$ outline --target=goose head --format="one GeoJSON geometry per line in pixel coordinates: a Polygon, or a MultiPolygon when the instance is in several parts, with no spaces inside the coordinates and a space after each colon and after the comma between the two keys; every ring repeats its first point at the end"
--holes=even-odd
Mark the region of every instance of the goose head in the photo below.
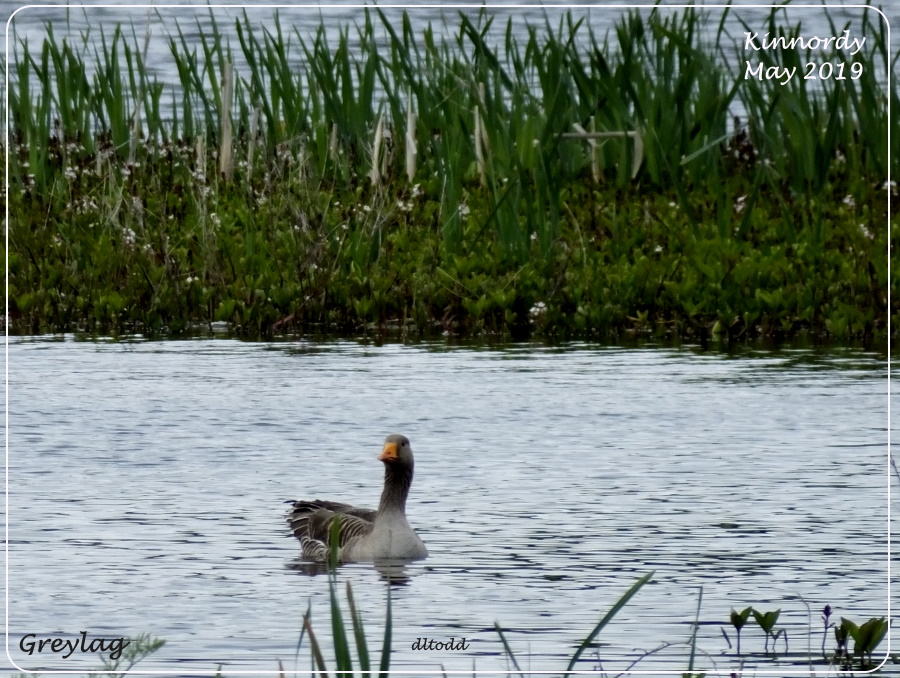
{"type": "Polygon", "coordinates": [[[385,441],[383,449],[379,459],[387,465],[395,465],[409,468],[411,470],[414,465],[414,461],[410,443],[407,437],[398,434],[388,435],[385,441]]]}

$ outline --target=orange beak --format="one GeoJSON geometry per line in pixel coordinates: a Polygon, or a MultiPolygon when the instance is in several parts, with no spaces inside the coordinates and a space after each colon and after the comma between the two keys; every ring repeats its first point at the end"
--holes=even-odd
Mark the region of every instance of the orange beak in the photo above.
{"type": "Polygon", "coordinates": [[[397,447],[396,443],[390,442],[385,444],[383,451],[379,458],[380,461],[385,462],[392,462],[397,460],[397,447]]]}

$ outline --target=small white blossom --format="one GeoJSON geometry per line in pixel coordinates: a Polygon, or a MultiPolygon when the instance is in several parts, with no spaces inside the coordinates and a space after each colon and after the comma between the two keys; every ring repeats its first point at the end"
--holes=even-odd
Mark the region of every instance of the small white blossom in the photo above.
{"type": "Polygon", "coordinates": [[[842,202],[846,206],[851,208],[855,207],[856,203],[854,197],[848,194],[844,198],[842,202]]]}
{"type": "Polygon", "coordinates": [[[133,247],[135,243],[136,239],[136,234],[131,228],[127,227],[123,229],[124,244],[129,248],[133,247]]]}
{"type": "Polygon", "coordinates": [[[529,310],[529,315],[532,322],[541,317],[546,313],[547,309],[546,305],[543,301],[539,301],[529,310]]]}
{"type": "Polygon", "coordinates": [[[740,213],[744,209],[746,201],[746,195],[738,197],[735,201],[734,208],[735,212],[740,213]]]}
{"type": "Polygon", "coordinates": [[[421,187],[421,184],[415,184],[412,188],[411,193],[411,197],[415,199],[421,196],[424,192],[421,187]]]}
{"type": "Polygon", "coordinates": [[[858,224],[859,229],[863,236],[870,240],[874,240],[874,234],[862,223],[858,224]]]}

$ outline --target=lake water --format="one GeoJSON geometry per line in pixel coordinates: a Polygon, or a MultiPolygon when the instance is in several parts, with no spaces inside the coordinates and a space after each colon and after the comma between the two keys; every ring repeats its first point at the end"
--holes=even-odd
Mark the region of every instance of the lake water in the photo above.
{"type": "MultiPolygon", "coordinates": [[[[741,350],[730,353],[681,348],[522,345],[497,349],[430,344],[373,346],[350,341],[249,343],[227,340],[96,342],[67,339],[13,338],[9,345],[9,652],[19,667],[31,670],[100,668],[94,655],[25,655],[18,645],[22,636],[109,638],[148,633],[167,639],[165,647],[138,666],[190,675],[222,669],[225,675],[293,668],[302,615],[311,604],[314,628],[327,647],[329,630],[327,577],[313,575],[297,560],[298,546],[283,525],[284,499],[321,497],[374,507],[382,485],[381,442],[392,431],[409,435],[418,463],[407,513],[431,551],[427,560],[409,565],[393,588],[393,667],[406,671],[505,670],[508,665],[493,624],[499,621],[523,669],[559,671],[597,621],[640,576],[654,570],[654,577],[605,629],[579,668],[621,672],[643,652],[671,643],[635,668],[685,671],[690,632],[702,587],[696,669],[736,670],[737,660],[721,635],[731,608],[782,609],[777,627],[788,629],[789,653],[778,662],[807,669],[808,643],[815,662],[822,641],[820,611],[825,605],[858,622],[887,613],[887,363],[884,355],[855,349],[741,350]],[[410,646],[419,638],[466,638],[467,651],[413,651],[410,646]],[[805,602],[812,607],[812,638],[805,602]]],[[[342,566],[338,580],[351,582],[377,659],[388,584],[371,564],[342,566]]],[[[762,660],[763,635],[751,621],[741,637],[749,667],[773,668],[762,660]]],[[[297,667],[309,668],[308,642],[304,640],[297,667]]]]}

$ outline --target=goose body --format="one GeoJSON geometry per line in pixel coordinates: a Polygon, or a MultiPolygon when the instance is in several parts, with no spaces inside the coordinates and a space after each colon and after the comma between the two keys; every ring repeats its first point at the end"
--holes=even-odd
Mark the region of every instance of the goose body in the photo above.
{"type": "Polygon", "coordinates": [[[321,562],[328,560],[332,526],[335,520],[339,520],[338,559],[342,562],[374,561],[384,559],[420,560],[427,556],[427,548],[407,521],[405,510],[406,502],[413,476],[414,462],[409,439],[400,435],[387,436],[380,459],[385,465],[385,481],[378,510],[363,509],[337,502],[318,500],[309,501],[301,500],[293,502],[286,519],[294,535],[300,540],[302,557],[321,562]]]}

